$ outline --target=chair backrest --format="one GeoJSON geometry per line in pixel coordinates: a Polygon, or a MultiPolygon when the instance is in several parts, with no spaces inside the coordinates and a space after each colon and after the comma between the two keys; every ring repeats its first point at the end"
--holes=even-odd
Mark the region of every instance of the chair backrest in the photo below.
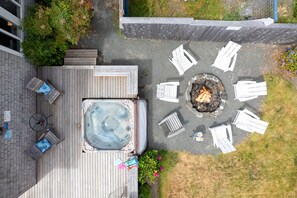
{"type": "Polygon", "coordinates": [[[161,130],[166,137],[169,138],[177,135],[184,131],[185,131],[185,129],[182,124],[179,118],[178,117],[176,111],[165,118],[160,122],[159,121],[159,125],[161,129],[161,130]]]}
{"type": "Polygon", "coordinates": [[[233,71],[237,57],[237,53],[238,51],[241,47],[242,46],[238,44],[231,41],[229,41],[227,45],[220,50],[212,66],[216,67],[219,69],[223,70],[224,72],[229,71],[233,71]]]}
{"type": "Polygon", "coordinates": [[[252,132],[250,133],[256,132],[262,134],[264,134],[269,124],[270,123],[260,120],[260,118],[250,111],[246,109],[243,110],[238,110],[238,112],[233,122],[236,126],[237,127],[248,132],[252,132]]]}
{"type": "Polygon", "coordinates": [[[183,49],[183,45],[180,45],[179,47],[175,49],[172,53],[173,58],[171,59],[169,59],[176,68],[178,70],[179,74],[179,75],[183,75],[186,70],[187,70],[194,65],[198,64],[197,63],[197,62],[187,51],[183,49]]]}
{"type": "Polygon", "coordinates": [[[33,77],[26,86],[26,88],[27,88],[35,92],[39,91],[38,90],[44,82],[44,81],[41,80],[35,77],[33,77]]]}
{"type": "Polygon", "coordinates": [[[184,52],[183,45],[180,45],[180,46],[173,51],[172,50],[173,59],[179,60],[183,60],[184,58],[184,52]]]}
{"type": "Polygon", "coordinates": [[[179,84],[179,82],[168,82],[166,83],[161,83],[157,85],[157,93],[156,98],[162,100],[170,102],[179,102],[179,100],[177,98],[177,88],[179,84]]]}
{"type": "Polygon", "coordinates": [[[234,42],[230,41],[229,41],[227,45],[223,48],[222,49],[222,53],[221,55],[229,59],[230,59],[238,52],[241,47],[242,46],[234,42]]]}
{"type": "Polygon", "coordinates": [[[177,86],[171,85],[157,85],[157,98],[176,98],[177,86]]]}
{"type": "Polygon", "coordinates": [[[231,125],[226,125],[222,124],[222,125],[210,128],[208,129],[211,131],[212,135],[215,140],[222,139],[227,139],[229,136],[229,140],[232,144],[233,142],[232,130],[231,125]]]}
{"type": "Polygon", "coordinates": [[[267,95],[267,89],[266,82],[257,82],[259,83],[250,84],[246,85],[247,92],[250,94],[257,95],[267,95]]]}
{"type": "Polygon", "coordinates": [[[213,139],[214,145],[222,150],[223,153],[227,153],[232,152],[236,150],[234,146],[232,145],[233,141],[232,130],[231,125],[223,125],[225,124],[216,127],[210,128],[209,129],[211,132],[213,139]]]}
{"type": "Polygon", "coordinates": [[[45,138],[53,145],[55,145],[61,142],[63,139],[59,138],[56,134],[55,135],[51,129],[48,129],[44,136],[44,138],[45,138]]]}
{"type": "Polygon", "coordinates": [[[157,84],[157,96],[156,96],[158,99],[166,97],[165,96],[165,85],[163,85],[157,84]]]}
{"type": "Polygon", "coordinates": [[[256,98],[261,95],[267,95],[267,89],[266,82],[258,82],[258,83],[254,81],[238,81],[237,84],[234,84],[235,99],[237,99],[241,101],[245,101],[250,100],[256,98]]]}

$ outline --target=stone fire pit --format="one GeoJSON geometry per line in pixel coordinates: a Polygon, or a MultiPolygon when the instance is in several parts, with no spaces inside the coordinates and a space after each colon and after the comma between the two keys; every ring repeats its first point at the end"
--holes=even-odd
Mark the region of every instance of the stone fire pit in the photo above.
{"type": "Polygon", "coordinates": [[[208,117],[212,118],[217,116],[221,114],[223,110],[225,105],[225,101],[227,100],[227,95],[224,86],[219,78],[214,75],[210,74],[203,73],[195,76],[188,82],[188,86],[185,93],[185,96],[187,103],[188,108],[198,117],[208,117]]]}

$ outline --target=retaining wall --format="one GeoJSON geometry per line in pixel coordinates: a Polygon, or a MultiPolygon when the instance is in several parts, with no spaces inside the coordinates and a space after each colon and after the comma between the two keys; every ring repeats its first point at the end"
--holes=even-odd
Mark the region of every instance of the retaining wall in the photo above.
{"type": "Polygon", "coordinates": [[[282,24],[276,23],[266,26],[265,20],[235,21],[198,20],[194,20],[193,18],[172,18],[138,17],[124,17],[120,15],[120,27],[123,33],[126,37],[135,38],[163,39],[174,40],[188,40],[203,41],[226,42],[230,40],[240,43],[246,43],[244,42],[255,43],[280,44],[292,44],[297,43],[297,24],[282,24]]]}

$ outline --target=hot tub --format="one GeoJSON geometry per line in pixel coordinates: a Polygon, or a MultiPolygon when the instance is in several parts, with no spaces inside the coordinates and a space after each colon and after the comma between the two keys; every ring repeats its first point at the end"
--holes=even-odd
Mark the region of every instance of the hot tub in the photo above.
{"type": "Polygon", "coordinates": [[[82,126],[83,152],[89,152],[104,151],[108,150],[113,151],[120,151],[131,152],[135,150],[135,125],[136,127],[135,118],[135,104],[132,100],[126,99],[85,99],[82,103],[82,114],[83,112],[82,121],[82,126]]]}

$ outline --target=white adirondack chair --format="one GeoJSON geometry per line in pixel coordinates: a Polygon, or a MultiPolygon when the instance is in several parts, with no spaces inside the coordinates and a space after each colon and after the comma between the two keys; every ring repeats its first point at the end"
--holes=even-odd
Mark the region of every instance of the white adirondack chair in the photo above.
{"type": "Polygon", "coordinates": [[[234,125],[238,128],[251,133],[256,132],[260,134],[264,134],[269,124],[270,123],[260,120],[260,118],[259,117],[250,111],[246,109],[242,110],[238,110],[238,112],[233,122],[234,125]]]}
{"type": "Polygon", "coordinates": [[[198,64],[197,63],[197,62],[187,51],[183,49],[183,45],[180,45],[179,47],[175,49],[172,53],[173,57],[172,59],[169,59],[171,63],[175,66],[179,73],[179,75],[183,75],[186,70],[187,70],[194,65],[198,64]]]}
{"type": "Polygon", "coordinates": [[[178,103],[179,101],[179,99],[177,97],[177,88],[179,84],[179,82],[165,82],[167,83],[163,83],[157,84],[157,95],[156,97],[161,100],[165,101],[178,103]]]}
{"type": "Polygon", "coordinates": [[[178,117],[176,112],[173,113],[166,117],[160,122],[158,124],[161,130],[165,137],[170,138],[175,136],[185,131],[185,129],[182,124],[179,118],[178,117]]]}
{"type": "Polygon", "coordinates": [[[224,154],[227,153],[232,152],[236,150],[234,146],[232,145],[233,141],[232,133],[232,129],[230,124],[228,125],[223,125],[225,124],[216,127],[210,128],[209,129],[211,132],[213,139],[214,146],[221,149],[221,150],[224,154]],[[229,140],[228,138],[229,136],[229,140]]]}
{"type": "Polygon", "coordinates": [[[234,84],[235,99],[237,99],[241,102],[246,101],[257,98],[258,96],[263,95],[267,95],[267,89],[266,82],[261,82],[257,83],[256,81],[238,81],[237,84],[234,84]]]}
{"type": "Polygon", "coordinates": [[[231,41],[229,41],[227,45],[220,50],[215,60],[215,62],[211,65],[213,66],[224,71],[224,72],[229,71],[233,71],[233,69],[234,69],[237,57],[237,53],[238,51],[241,47],[241,45],[231,41]]]}

